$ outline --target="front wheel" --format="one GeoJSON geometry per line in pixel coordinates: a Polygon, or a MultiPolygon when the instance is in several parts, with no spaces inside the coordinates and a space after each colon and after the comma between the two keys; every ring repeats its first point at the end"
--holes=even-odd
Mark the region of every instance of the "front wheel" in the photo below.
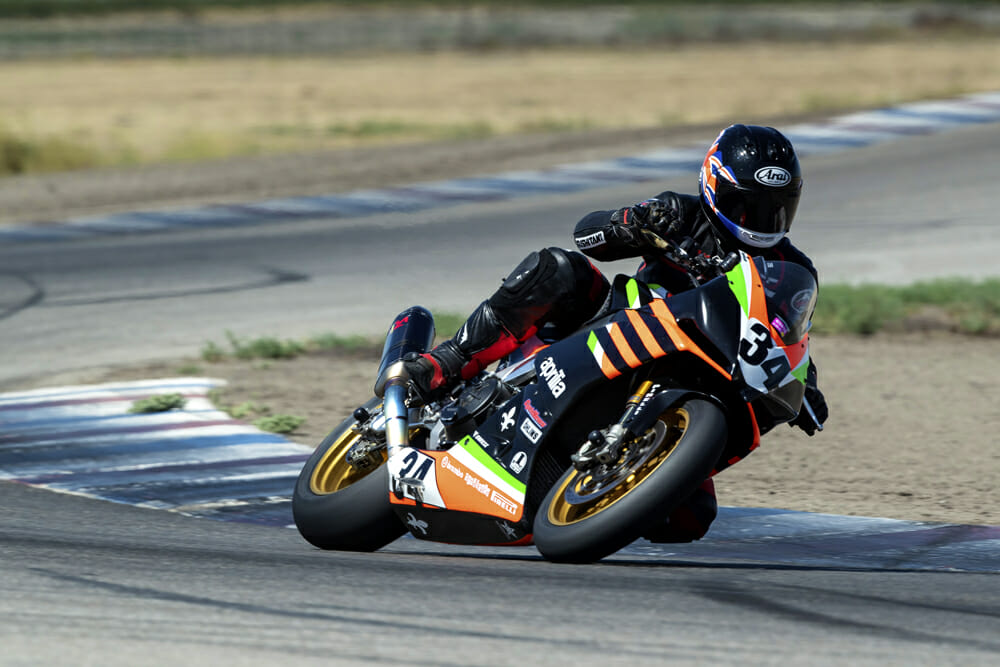
{"type": "Polygon", "coordinates": [[[702,399],[691,399],[667,409],[647,432],[627,442],[619,461],[595,466],[583,472],[571,467],[549,491],[534,520],[534,543],[543,556],[551,561],[580,563],[596,561],[624,547],[639,537],[650,522],[666,515],[687,498],[711,473],[725,445],[727,429],[724,413],[714,404],[702,399]]]}
{"type": "MultiPolygon", "coordinates": [[[[374,551],[398,538],[405,532],[405,528],[392,509],[388,497],[388,467],[383,463],[370,471],[358,471],[347,462],[346,454],[363,436],[352,427],[358,422],[349,417],[326,437],[306,463],[297,480],[292,501],[293,514],[296,526],[303,537],[313,545],[323,549],[354,551],[374,551]]],[[[379,406],[379,400],[374,398],[363,407],[373,413],[379,406]]]]}

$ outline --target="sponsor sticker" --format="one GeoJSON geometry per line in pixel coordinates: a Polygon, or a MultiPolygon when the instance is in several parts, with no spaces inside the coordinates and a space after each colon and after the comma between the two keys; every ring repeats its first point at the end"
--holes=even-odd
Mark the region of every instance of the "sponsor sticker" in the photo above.
{"type": "Polygon", "coordinates": [[[512,500],[495,490],[493,490],[490,495],[490,500],[495,504],[508,513],[515,516],[517,512],[517,504],[512,500]]]}
{"type": "Polygon", "coordinates": [[[485,437],[480,434],[478,430],[475,430],[472,435],[473,439],[484,449],[490,449],[491,445],[485,438],[485,437]]]}
{"type": "Polygon", "coordinates": [[[533,443],[537,443],[542,434],[541,430],[529,419],[525,419],[521,422],[520,431],[533,443]]]}
{"type": "MultiPolygon", "coordinates": [[[[484,496],[491,499],[495,504],[500,504],[490,496],[495,493],[506,499],[506,497],[494,490],[492,486],[477,476],[459,467],[452,461],[450,457],[446,456],[441,460],[441,466],[458,477],[464,480],[465,484],[484,496]]],[[[507,499],[510,503],[514,502],[507,499]]]]}
{"type": "Polygon", "coordinates": [[[544,428],[547,426],[547,422],[542,418],[538,410],[533,405],[530,398],[523,403],[526,412],[532,421],[540,428],[544,428]]]}
{"type": "Polygon", "coordinates": [[[447,455],[442,459],[441,464],[444,469],[449,471],[459,477],[464,477],[464,471],[455,465],[447,455]]]}
{"type": "Polygon", "coordinates": [[[526,453],[523,451],[518,451],[514,456],[511,462],[510,467],[513,472],[518,473],[522,472],[527,463],[528,458],[526,453]]]}

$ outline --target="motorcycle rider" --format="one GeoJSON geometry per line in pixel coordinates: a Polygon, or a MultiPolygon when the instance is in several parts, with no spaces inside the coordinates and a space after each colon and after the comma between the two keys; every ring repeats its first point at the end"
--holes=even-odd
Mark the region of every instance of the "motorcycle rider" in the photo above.
{"type": "MultiPolygon", "coordinates": [[[[811,261],[786,238],[800,199],[802,183],[801,170],[791,142],[775,128],[750,125],[733,125],[723,130],[708,150],[699,174],[699,196],[666,191],[642,202],[614,210],[592,212],[578,221],[573,236],[580,253],[552,247],[530,253],[509,275],[495,293],[479,305],[454,336],[423,355],[412,355],[404,362],[415,390],[425,398],[443,394],[461,380],[473,377],[491,363],[505,356],[545,326],[546,337],[559,338],[571,333],[601,312],[610,296],[610,283],[586,256],[601,261],[643,257],[635,276],[662,297],[693,287],[685,271],[665,258],[641,231],[646,228],[675,243],[689,253],[721,257],[737,249],[768,259],[778,259],[801,264],[817,277],[811,261]]],[[[662,524],[648,531],[646,537],[659,542],[684,542],[702,538],[718,511],[711,477],[662,524]]],[[[816,416],[816,422],[804,407],[792,423],[811,436],[828,415],[826,403],[818,388],[816,367],[810,362],[805,395],[816,416]]]]}

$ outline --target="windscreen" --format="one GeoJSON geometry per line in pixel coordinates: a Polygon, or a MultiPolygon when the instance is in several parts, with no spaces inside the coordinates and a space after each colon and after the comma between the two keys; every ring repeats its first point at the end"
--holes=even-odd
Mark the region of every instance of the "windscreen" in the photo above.
{"type": "Polygon", "coordinates": [[[755,257],[754,262],[763,281],[771,324],[779,334],[783,343],[789,345],[800,341],[809,329],[811,317],[816,303],[818,288],[817,284],[811,273],[801,265],[783,261],[771,260],[755,257]]]}

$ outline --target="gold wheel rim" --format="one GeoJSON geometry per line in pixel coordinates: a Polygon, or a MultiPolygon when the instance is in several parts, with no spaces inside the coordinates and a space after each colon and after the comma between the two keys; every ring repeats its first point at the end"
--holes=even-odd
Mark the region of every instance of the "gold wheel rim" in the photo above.
{"type": "MultiPolygon", "coordinates": [[[[327,450],[315,467],[310,478],[310,486],[313,493],[319,495],[327,495],[338,491],[355,483],[381,466],[377,466],[366,470],[359,470],[350,465],[346,459],[346,454],[362,436],[352,428],[348,428],[327,450]]],[[[384,449],[381,453],[384,464],[386,457],[384,449]]]]}
{"type": "MultiPolygon", "coordinates": [[[[559,485],[557,492],[547,510],[548,520],[555,525],[569,525],[583,521],[609,509],[641,484],[660,467],[675,450],[688,427],[690,416],[685,409],[672,409],[662,414],[647,434],[656,430],[650,452],[622,479],[600,494],[590,494],[594,499],[580,503],[573,503],[567,500],[567,491],[573,491],[574,495],[583,496],[582,490],[595,479],[590,472],[575,471],[559,485]]],[[[629,443],[634,445],[638,438],[629,443]]]]}

